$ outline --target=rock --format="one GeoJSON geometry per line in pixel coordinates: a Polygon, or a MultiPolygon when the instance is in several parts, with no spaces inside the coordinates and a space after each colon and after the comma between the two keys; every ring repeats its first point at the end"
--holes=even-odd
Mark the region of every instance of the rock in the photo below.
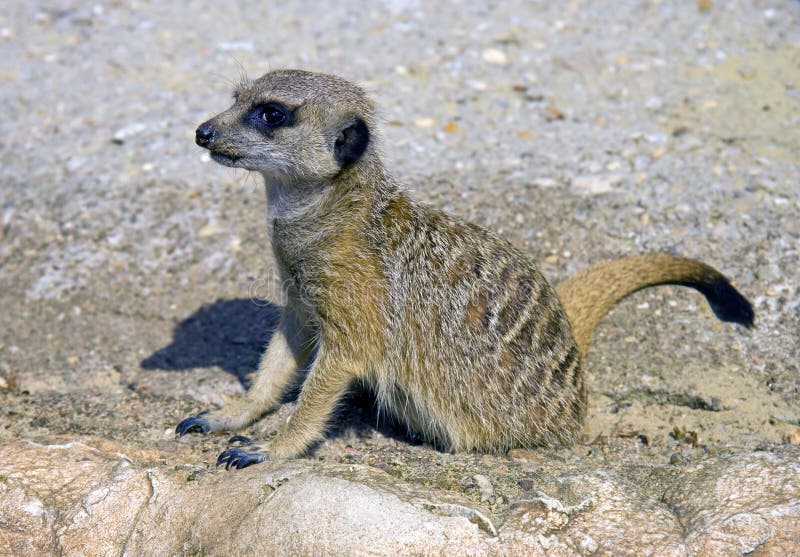
{"type": "Polygon", "coordinates": [[[123,143],[128,139],[143,132],[147,129],[147,125],[143,122],[132,122],[114,132],[112,138],[112,142],[119,144],[123,143]]]}
{"type": "Polygon", "coordinates": [[[611,192],[625,177],[620,174],[606,174],[602,175],[586,175],[577,177],[573,179],[571,184],[573,188],[581,192],[592,195],[596,195],[611,192]]]}
{"type": "Polygon", "coordinates": [[[800,453],[794,451],[794,458],[763,452],[732,456],[692,465],[683,471],[680,482],[665,492],[664,501],[674,512],[686,529],[686,544],[691,554],[716,555],[739,555],[757,552],[764,555],[788,555],[800,547],[800,462],[797,457],[800,453]]]}
{"type": "MultiPolygon", "coordinates": [[[[565,474],[546,489],[513,501],[502,525],[498,529],[490,514],[470,501],[437,489],[404,482],[372,467],[299,460],[270,462],[235,472],[205,469],[194,465],[166,466],[160,453],[127,448],[102,439],[84,438],[64,443],[13,442],[0,446],[0,554],[61,554],[86,555],[115,554],[149,555],[246,553],[291,555],[348,554],[578,555],[589,554],[639,555],[644,548],[656,555],[737,555],[758,550],[764,554],[789,554],[800,542],[800,450],[707,458],[670,477],[661,501],[610,471],[565,474]]],[[[474,478],[482,493],[492,487],[487,477],[477,474],[474,478]]]]}
{"type": "Polygon", "coordinates": [[[435,119],[428,117],[420,117],[413,120],[414,123],[417,127],[426,128],[432,127],[436,122],[435,119]]]}
{"type": "Polygon", "coordinates": [[[492,503],[495,501],[495,493],[491,481],[485,475],[479,474],[474,474],[473,479],[479,488],[481,495],[481,501],[492,503]]]}
{"type": "Polygon", "coordinates": [[[136,555],[213,554],[245,553],[295,555],[350,554],[369,552],[373,554],[487,554],[494,527],[483,512],[471,508],[468,502],[456,502],[393,480],[389,475],[368,467],[329,465],[301,460],[269,463],[234,473],[219,471],[199,475],[142,460],[142,455],[108,443],[102,450],[80,441],[48,446],[19,440],[0,449],[0,554],[47,554],[56,546],[65,554],[99,555],[124,553],[136,555]]]}
{"type": "Polygon", "coordinates": [[[505,65],[507,62],[507,57],[504,52],[498,49],[492,48],[488,48],[483,51],[482,56],[483,60],[489,64],[500,65],[505,65]]]}

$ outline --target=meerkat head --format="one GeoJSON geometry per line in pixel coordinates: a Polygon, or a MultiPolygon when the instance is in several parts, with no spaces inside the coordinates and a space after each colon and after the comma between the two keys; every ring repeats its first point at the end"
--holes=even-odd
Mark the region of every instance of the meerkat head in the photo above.
{"type": "Polygon", "coordinates": [[[234,93],[235,103],[231,108],[200,125],[196,132],[196,143],[209,150],[213,159],[221,164],[260,172],[268,179],[284,182],[329,180],[364,157],[375,141],[370,131],[373,120],[374,106],[361,88],[337,76],[294,70],[272,71],[257,80],[241,84],[234,93]]]}

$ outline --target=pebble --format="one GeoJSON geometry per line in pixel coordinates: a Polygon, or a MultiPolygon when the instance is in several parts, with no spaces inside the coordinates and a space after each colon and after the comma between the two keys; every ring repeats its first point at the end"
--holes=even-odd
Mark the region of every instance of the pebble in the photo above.
{"type": "Polygon", "coordinates": [[[481,492],[481,501],[492,503],[496,500],[494,489],[491,482],[487,476],[480,474],[476,474],[472,477],[481,492]]]}
{"type": "Polygon", "coordinates": [[[557,182],[555,179],[547,177],[540,177],[533,180],[533,184],[538,187],[547,188],[551,188],[557,186],[557,182]]]}
{"type": "Polygon", "coordinates": [[[413,123],[418,127],[427,128],[431,127],[435,125],[435,119],[428,117],[421,117],[413,119],[413,123]]]}
{"type": "Polygon", "coordinates": [[[753,80],[757,75],[757,70],[755,67],[748,65],[741,65],[737,70],[737,72],[744,80],[749,81],[753,80]]]}
{"type": "Polygon", "coordinates": [[[254,50],[254,45],[253,41],[247,40],[243,40],[241,41],[224,41],[217,43],[217,47],[219,50],[227,52],[232,51],[245,51],[249,52],[254,50]]]}
{"type": "Polygon", "coordinates": [[[663,106],[663,99],[658,96],[651,96],[646,100],[645,104],[646,108],[653,110],[660,110],[663,106]]]}
{"type": "Polygon", "coordinates": [[[216,222],[210,222],[199,229],[197,233],[199,237],[204,238],[209,237],[213,235],[217,232],[219,227],[216,222]]]}
{"type": "Polygon", "coordinates": [[[490,64],[501,65],[505,65],[507,62],[507,58],[504,52],[500,50],[492,48],[484,50],[482,54],[483,60],[490,64]]]}
{"type": "Polygon", "coordinates": [[[113,134],[112,139],[114,143],[122,144],[126,140],[141,133],[147,129],[147,125],[142,122],[133,122],[119,129],[113,134]]]}
{"type": "Polygon", "coordinates": [[[522,479],[517,482],[520,487],[521,488],[526,491],[529,491],[533,489],[534,483],[532,480],[528,479],[522,479]]]}
{"type": "Polygon", "coordinates": [[[607,174],[603,175],[589,175],[576,177],[572,181],[572,187],[582,192],[595,195],[611,192],[625,177],[620,174],[607,174]]]}

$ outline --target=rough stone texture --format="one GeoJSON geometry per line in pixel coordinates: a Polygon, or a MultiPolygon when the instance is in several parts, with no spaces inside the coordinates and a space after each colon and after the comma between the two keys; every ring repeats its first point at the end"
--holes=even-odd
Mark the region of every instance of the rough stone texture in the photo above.
{"type": "Polygon", "coordinates": [[[108,441],[88,439],[61,444],[45,445],[17,440],[0,448],[0,482],[1,554],[18,555],[50,552],[68,555],[278,554],[283,555],[361,554],[474,555],[690,555],[789,554],[797,549],[799,504],[796,487],[800,482],[800,450],[750,454],[745,457],[712,457],[687,467],[674,476],[661,500],[650,498],[611,472],[589,472],[564,476],[543,492],[515,501],[502,523],[493,524],[485,508],[438,489],[409,484],[368,466],[293,461],[268,463],[233,474],[206,474],[201,467],[159,465],[157,453],[127,450],[108,441]],[[709,493],[710,497],[698,498],[696,493],[709,493]]]}
{"type": "MultiPolygon", "coordinates": [[[[215,553],[239,543],[278,543],[323,515],[333,522],[317,537],[294,536],[290,549],[302,553],[299,543],[330,543],[330,549],[367,551],[382,528],[348,528],[357,519],[378,521],[396,511],[418,526],[406,542],[434,554],[444,539],[421,533],[437,527],[481,552],[621,553],[627,546],[635,552],[707,554],[790,554],[799,545],[797,447],[800,442],[800,81],[800,5],[796,2],[515,2],[438,5],[410,0],[342,4],[331,10],[298,0],[277,3],[8,1],[0,12],[0,444],[1,462],[0,554],[85,553],[90,540],[94,551],[140,554],[157,539],[163,553],[215,553]],[[243,67],[253,76],[284,65],[333,72],[361,82],[373,93],[384,117],[383,144],[393,171],[423,200],[492,228],[532,255],[554,281],[600,259],[646,250],[670,250],[709,261],[729,275],[756,305],[758,328],[753,332],[719,324],[697,294],[673,287],[640,292],[619,306],[601,325],[589,356],[590,412],[585,444],[562,450],[513,451],[508,455],[443,454],[414,441],[374,412],[370,398],[355,394],[346,402],[328,437],[300,463],[274,463],[236,474],[210,470],[225,441],[219,437],[173,439],[179,419],[242,392],[275,323],[281,300],[264,225],[264,194],[256,178],[215,165],[192,143],[196,124],[224,108],[243,67]],[[352,491],[352,499],[385,506],[373,517],[339,512],[352,491]],[[314,506],[306,494],[324,484],[327,502],[314,506]],[[86,447],[46,450],[21,440],[86,447]],[[267,478],[291,478],[273,493],[267,478]]],[[[242,432],[255,438],[271,434],[292,409],[290,395],[281,410],[242,432]]],[[[406,535],[399,520],[388,534],[406,535]]]]}

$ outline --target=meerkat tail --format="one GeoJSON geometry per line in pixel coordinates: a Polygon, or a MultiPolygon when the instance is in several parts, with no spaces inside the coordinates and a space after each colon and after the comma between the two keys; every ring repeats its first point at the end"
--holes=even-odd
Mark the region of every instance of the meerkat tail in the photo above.
{"type": "Polygon", "coordinates": [[[618,301],[632,293],[647,287],[665,284],[672,284],[691,287],[703,294],[717,317],[723,321],[738,323],[749,328],[754,324],[754,311],[749,301],[733,287],[726,277],[710,266],[691,259],[656,253],[630,256],[597,264],[566,279],[556,286],[556,291],[568,316],[581,356],[585,356],[590,344],[592,333],[601,320],[618,301]]]}

